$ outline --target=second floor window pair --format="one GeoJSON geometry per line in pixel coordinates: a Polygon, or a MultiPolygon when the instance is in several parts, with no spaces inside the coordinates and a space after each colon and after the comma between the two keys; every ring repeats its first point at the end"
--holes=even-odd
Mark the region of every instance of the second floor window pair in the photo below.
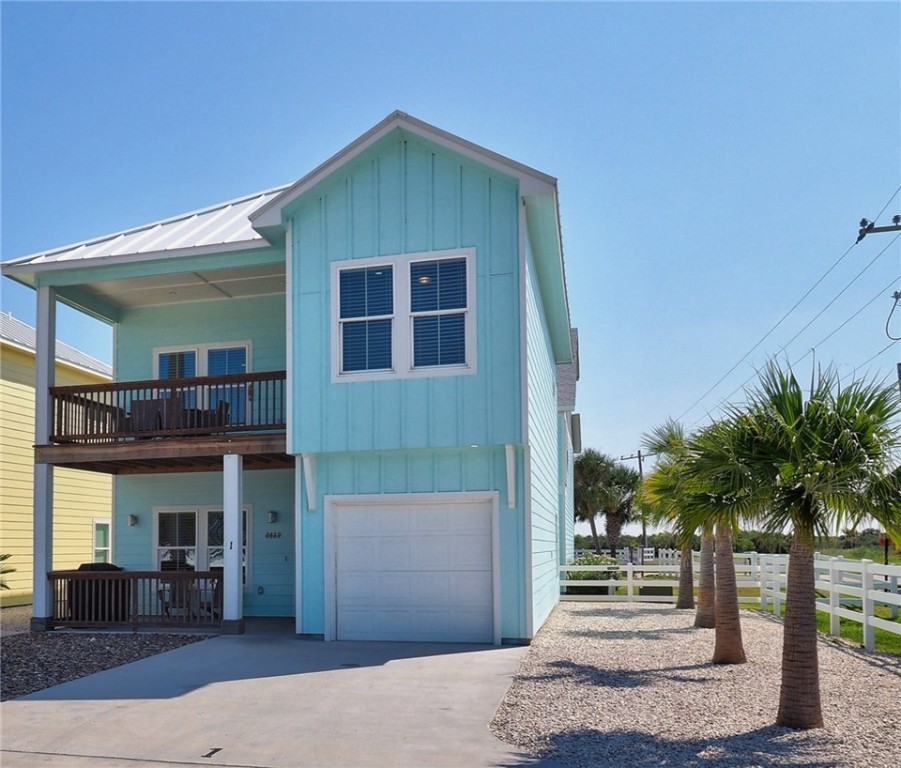
{"type": "Polygon", "coordinates": [[[467,324],[471,318],[470,259],[464,256],[422,260],[406,259],[364,267],[346,267],[339,270],[339,298],[340,374],[387,371],[401,372],[427,368],[465,366],[469,363],[467,344],[467,324]]]}

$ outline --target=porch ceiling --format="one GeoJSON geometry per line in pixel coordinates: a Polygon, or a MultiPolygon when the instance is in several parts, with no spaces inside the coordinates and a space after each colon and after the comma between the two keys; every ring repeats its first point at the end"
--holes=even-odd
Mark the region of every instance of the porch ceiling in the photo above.
{"type": "Polygon", "coordinates": [[[35,446],[35,462],[116,475],[214,471],[223,471],[223,456],[236,454],[243,455],[244,470],[277,469],[292,468],[295,464],[295,457],[286,453],[286,439],[284,434],[204,438],[138,441],[121,444],[71,445],[35,446]]]}
{"type": "Polygon", "coordinates": [[[138,277],[118,280],[107,280],[85,283],[78,286],[81,292],[100,302],[119,308],[130,308],[230,298],[244,298],[264,295],[285,294],[285,266],[282,262],[253,266],[138,277]]]}

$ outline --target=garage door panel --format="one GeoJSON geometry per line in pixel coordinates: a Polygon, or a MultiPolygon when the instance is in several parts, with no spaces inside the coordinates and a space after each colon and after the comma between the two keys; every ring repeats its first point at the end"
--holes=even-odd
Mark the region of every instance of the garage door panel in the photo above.
{"type": "Polygon", "coordinates": [[[370,505],[337,509],[336,536],[336,635],[341,640],[384,640],[492,642],[493,634],[491,503],[475,503],[370,505]]]}

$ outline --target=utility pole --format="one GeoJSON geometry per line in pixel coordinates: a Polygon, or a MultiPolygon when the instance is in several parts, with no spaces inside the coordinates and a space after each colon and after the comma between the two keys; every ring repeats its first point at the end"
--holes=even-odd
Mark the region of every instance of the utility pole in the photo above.
{"type": "MultiPolygon", "coordinates": [[[[891,226],[876,227],[875,223],[865,218],[861,219],[857,242],[858,244],[868,234],[872,233],[891,232],[901,232],[901,214],[897,214],[893,216],[891,226]]],[[[886,529],[882,538],[882,543],[884,547],[884,564],[888,566],[889,541],[889,537],[886,529]]],[[[894,302],[892,312],[901,300],[901,292],[895,291],[892,296],[894,302]]],[[[898,380],[899,394],[901,394],[901,362],[898,362],[896,367],[898,380]]],[[[897,340],[891,335],[889,324],[891,317],[890,312],[885,330],[890,339],[897,340]]]]}
{"type": "Polygon", "coordinates": [[[901,231],[901,214],[895,214],[892,219],[892,225],[876,227],[874,222],[864,218],[860,221],[857,243],[861,242],[865,236],[872,233],[895,232],[901,231]]]}
{"type": "MultiPolygon", "coordinates": [[[[620,460],[632,460],[637,459],[638,463],[640,482],[643,482],[643,459],[649,456],[656,456],[656,453],[644,453],[639,449],[635,454],[627,456],[621,456],[620,460]]],[[[647,536],[646,523],[642,515],[642,545],[643,549],[647,547],[647,536]]]]}
{"type": "MultiPolygon", "coordinates": [[[[897,214],[892,217],[892,225],[876,227],[874,222],[862,217],[859,227],[858,237],[856,243],[860,243],[867,235],[872,233],[901,232],[901,214],[897,214]]],[[[901,361],[897,365],[899,392],[901,392],[901,361]]],[[[895,301],[895,307],[901,299],[901,292],[895,292],[892,297],[895,301]]],[[[894,340],[890,334],[887,321],[886,328],[887,335],[894,340]]]]}

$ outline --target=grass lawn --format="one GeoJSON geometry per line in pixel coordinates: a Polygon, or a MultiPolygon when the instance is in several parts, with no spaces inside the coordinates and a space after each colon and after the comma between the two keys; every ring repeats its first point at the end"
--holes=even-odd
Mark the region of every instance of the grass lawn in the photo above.
{"type": "MultiPolygon", "coordinates": [[[[855,549],[851,549],[831,548],[818,550],[821,555],[829,557],[844,557],[845,559],[858,560],[868,559],[878,564],[883,564],[884,560],[884,549],[880,547],[860,547],[855,549]]],[[[895,551],[894,547],[890,546],[888,561],[890,565],[901,565],[901,552],[895,551]]]]}
{"type": "MultiPolygon", "coordinates": [[[[901,656],[901,635],[875,628],[875,651],[901,656]]],[[[840,637],[859,645],[863,646],[863,624],[844,618],[840,618],[840,637]]],[[[818,610],[816,614],[818,632],[829,636],[830,622],[830,615],[818,610]]],[[[887,606],[876,606],[875,611],[877,617],[887,620],[891,620],[891,608],[887,606]]],[[[749,610],[760,610],[758,605],[748,603],[740,606],[749,610]]],[[[785,606],[783,602],[780,606],[780,615],[784,618],[785,606]]],[[[894,621],[901,627],[901,616],[894,621]]],[[[772,604],[766,612],[772,614],[772,604]]]]}

